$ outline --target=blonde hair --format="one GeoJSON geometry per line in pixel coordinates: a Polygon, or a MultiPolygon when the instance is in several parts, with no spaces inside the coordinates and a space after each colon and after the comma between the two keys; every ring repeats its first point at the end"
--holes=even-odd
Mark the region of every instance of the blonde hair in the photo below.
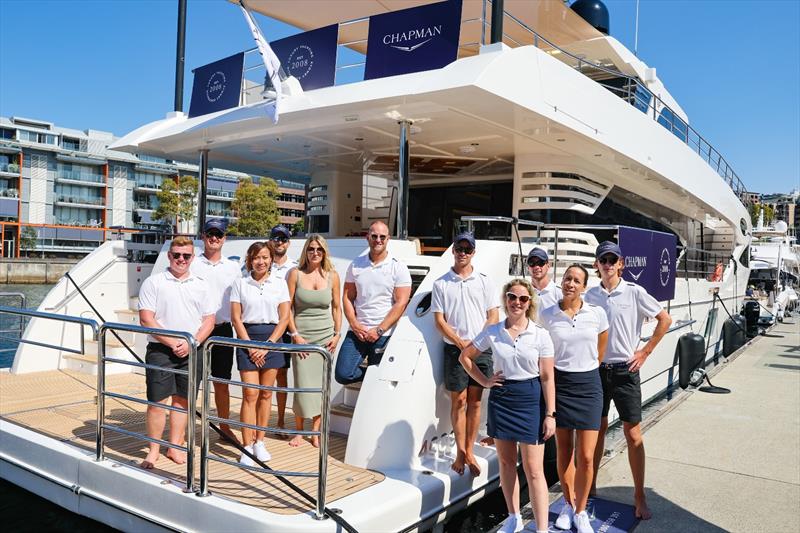
{"type": "Polygon", "coordinates": [[[309,245],[313,242],[317,242],[319,246],[323,249],[323,253],[322,268],[323,272],[330,272],[334,270],[333,264],[330,258],[329,248],[327,242],[324,237],[318,234],[310,234],[307,238],[304,244],[301,255],[299,259],[298,266],[299,270],[304,271],[309,265],[308,254],[307,254],[309,245]]]}
{"type": "Polygon", "coordinates": [[[171,240],[170,246],[170,250],[177,247],[190,246],[194,247],[194,243],[192,239],[186,236],[179,236],[171,240]]]}
{"type": "Polygon", "coordinates": [[[531,320],[535,320],[537,315],[538,306],[539,306],[538,298],[534,292],[531,284],[526,279],[517,278],[510,281],[503,286],[501,297],[504,303],[504,309],[508,315],[508,313],[506,292],[507,293],[515,286],[521,286],[525,288],[530,298],[529,306],[526,312],[526,317],[531,320]]]}

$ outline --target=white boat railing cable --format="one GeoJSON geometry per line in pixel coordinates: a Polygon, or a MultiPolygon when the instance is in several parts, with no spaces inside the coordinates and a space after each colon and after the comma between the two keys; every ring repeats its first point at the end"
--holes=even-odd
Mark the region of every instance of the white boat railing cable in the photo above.
{"type": "Polygon", "coordinates": [[[90,327],[92,331],[92,339],[97,341],[99,328],[97,321],[87,318],[38,311],[29,309],[5,306],[0,306],[0,314],[16,315],[21,317],[38,318],[58,321],[70,323],[79,324],[80,340],[80,349],[71,348],[63,346],[50,344],[23,338],[13,338],[0,336],[1,339],[17,343],[28,344],[62,351],[81,355],[85,354],[85,343],[84,326],[90,327]]]}
{"type": "Polygon", "coordinates": [[[97,379],[97,418],[96,441],[96,462],[104,461],[105,430],[108,430],[141,440],[186,452],[186,483],[185,492],[194,492],[194,472],[196,401],[197,390],[196,385],[197,344],[193,336],[187,332],[152,328],[130,324],[107,322],[100,326],[98,342],[97,379]],[[174,374],[187,376],[188,385],[187,395],[188,405],[186,409],[178,408],[158,402],[140,399],[134,396],[112,393],[105,390],[105,366],[107,362],[160,371],[164,371],[174,374]],[[105,422],[105,397],[110,397],[176,412],[185,413],[187,417],[186,428],[186,446],[171,443],[162,439],[147,436],[105,422]],[[185,340],[190,350],[187,356],[188,370],[170,368],[106,356],[106,334],[109,330],[113,333],[120,331],[165,337],[177,338],[185,340]]]}
{"type": "Polygon", "coordinates": [[[201,404],[200,484],[198,496],[206,496],[210,494],[208,488],[209,479],[208,470],[209,460],[215,461],[276,476],[299,494],[315,504],[315,518],[320,520],[329,515],[346,528],[339,520],[334,511],[327,510],[325,505],[329,440],[330,394],[330,383],[332,371],[332,356],[329,351],[318,345],[275,344],[271,343],[222,337],[210,337],[203,345],[203,394],[201,404]],[[291,430],[244,423],[238,420],[209,415],[211,383],[219,383],[252,389],[300,394],[320,394],[322,398],[321,409],[321,426],[319,431],[291,430]],[[304,352],[317,355],[323,358],[323,372],[321,386],[317,388],[306,388],[266,386],[210,376],[211,352],[213,346],[229,346],[234,348],[257,349],[290,353],[304,352]],[[260,466],[247,466],[209,453],[210,435],[209,430],[211,423],[219,423],[261,431],[272,434],[314,436],[320,438],[318,472],[282,471],[272,469],[252,454],[244,452],[260,466]],[[314,477],[318,479],[316,500],[307,494],[284,477],[288,476],[301,477],[314,477]]]}

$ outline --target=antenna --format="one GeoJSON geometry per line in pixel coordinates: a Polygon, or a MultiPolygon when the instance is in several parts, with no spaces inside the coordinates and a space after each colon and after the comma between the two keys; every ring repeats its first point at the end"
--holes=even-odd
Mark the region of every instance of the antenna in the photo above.
{"type": "Polygon", "coordinates": [[[636,0],[636,5],[635,26],[635,30],[634,51],[634,55],[638,58],[638,40],[639,18],[639,0],[636,0]]]}

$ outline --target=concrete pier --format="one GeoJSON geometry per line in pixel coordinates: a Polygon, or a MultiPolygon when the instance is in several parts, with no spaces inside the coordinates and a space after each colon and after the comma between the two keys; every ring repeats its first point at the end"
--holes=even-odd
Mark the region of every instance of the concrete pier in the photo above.
{"type": "MultiPolygon", "coordinates": [[[[681,394],[646,420],[644,438],[647,454],[646,491],[653,518],[639,523],[635,532],[751,532],[755,531],[800,532],[800,363],[800,317],[792,316],[749,344],[711,378],[714,385],[731,389],[731,394],[711,394],[694,390],[681,394]]],[[[633,505],[633,488],[625,447],[602,462],[598,478],[598,497],[633,505]]],[[[523,512],[524,517],[531,518],[529,505],[523,512]]],[[[554,491],[551,502],[561,495],[554,491]]]]}
{"type": "Polygon", "coordinates": [[[75,259],[39,259],[31,258],[29,259],[8,259],[0,260],[0,284],[41,284],[56,283],[79,261],[75,259]]]}

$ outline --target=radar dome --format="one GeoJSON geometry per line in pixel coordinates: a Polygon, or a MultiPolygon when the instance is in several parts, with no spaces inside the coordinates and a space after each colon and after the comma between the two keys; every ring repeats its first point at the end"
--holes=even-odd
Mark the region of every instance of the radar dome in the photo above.
{"type": "Polygon", "coordinates": [[[577,0],[569,6],[574,11],[593,27],[608,36],[610,27],[609,17],[609,13],[607,8],[601,0],[577,0]]]}
{"type": "Polygon", "coordinates": [[[787,231],[788,227],[787,223],[781,220],[782,221],[777,221],[774,225],[774,229],[775,231],[780,233],[784,233],[787,231]]]}

